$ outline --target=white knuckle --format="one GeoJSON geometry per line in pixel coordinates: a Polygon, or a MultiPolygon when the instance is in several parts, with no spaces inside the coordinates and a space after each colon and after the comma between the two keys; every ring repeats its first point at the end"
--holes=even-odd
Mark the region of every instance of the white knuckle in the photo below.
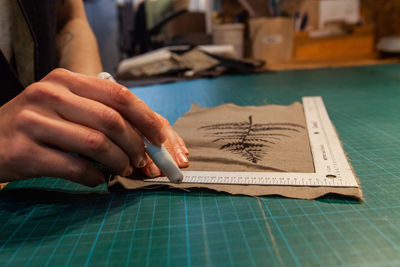
{"type": "Polygon", "coordinates": [[[51,103],[58,103],[62,101],[62,96],[55,90],[46,84],[42,82],[38,82],[31,85],[27,88],[25,90],[25,94],[29,102],[30,101],[36,103],[40,103],[46,101],[51,101],[51,103]]]}
{"type": "Polygon", "coordinates": [[[40,124],[39,115],[35,113],[35,112],[28,109],[23,109],[25,110],[21,110],[15,117],[14,124],[15,122],[15,127],[22,130],[25,129],[35,129],[40,124]]]}
{"type": "Polygon", "coordinates": [[[169,121],[164,117],[159,114],[156,113],[156,114],[158,118],[161,122],[162,124],[166,125],[170,125],[169,121]]]}
{"type": "Polygon", "coordinates": [[[142,99],[136,97],[131,101],[131,105],[137,110],[140,110],[141,112],[149,114],[152,118],[157,118],[155,119],[159,120],[159,114],[158,114],[150,109],[147,105],[142,99]]]}
{"type": "Polygon", "coordinates": [[[110,108],[106,108],[101,111],[101,117],[103,125],[106,129],[111,131],[118,132],[122,131],[123,130],[125,125],[124,120],[120,114],[116,111],[110,108]]]}
{"type": "Polygon", "coordinates": [[[120,86],[116,86],[112,91],[112,96],[113,98],[119,105],[126,106],[130,105],[132,100],[132,94],[126,87],[120,86]]]}
{"type": "Polygon", "coordinates": [[[4,160],[6,165],[11,167],[19,170],[20,171],[26,170],[25,166],[29,165],[27,164],[33,159],[31,158],[32,152],[27,149],[27,145],[25,141],[20,138],[14,138],[7,150],[7,153],[5,154],[5,158],[4,160]]]}
{"type": "Polygon", "coordinates": [[[94,153],[104,153],[108,151],[110,147],[109,141],[107,137],[103,134],[100,132],[93,131],[86,135],[85,145],[88,149],[94,153]]]}
{"type": "Polygon", "coordinates": [[[67,83],[76,79],[74,73],[62,68],[59,68],[55,69],[45,76],[39,83],[48,82],[48,83],[59,84],[67,84],[67,83]]]}
{"type": "Polygon", "coordinates": [[[43,83],[37,82],[36,82],[27,87],[24,91],[24,94],[28,100],[34,101],[38,99],[41,99],[41,96],[45,89],[43,85],[43,83]]]}
{"type": "Polygon", "coordinates": [[[73,178],[86,178],[84,177],[87,171],[86,167],[82,164],[68,164],[65,168],[68,172],[72,179],[73,178]]]}
{"type": "Polygon", "coordinates": [[[151,113],[147,118],[147,120],[144,120],[143,123],[145,128],[153,131],[157,132],[161,131],[164,126],[163,122],[161,121],[159,116],[156,115],[156,113],[151,113]]]}
{"type": "Polygon", "coordinates": [[[70,75],[70,72],[67,70],[63,68],[57,68],[53,70],[47,75],[48,77],[57,78],[65,77],[66,75],[70,75]]]}

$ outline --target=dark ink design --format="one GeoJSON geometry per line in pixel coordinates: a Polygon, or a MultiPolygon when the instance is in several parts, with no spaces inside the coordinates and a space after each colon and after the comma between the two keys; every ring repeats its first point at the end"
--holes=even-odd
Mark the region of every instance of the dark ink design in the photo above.
{"type": "Polygon", "coordinates": [[[62,33],[61,33],[58,40],[59,45],[63,48],[70,44],[74,38],[74,34],[71,32],[67,31],[62,33]]]}
{"type": "Polygon", "coordinates": [[[306,127],[301,125],[292,123],[273,123],[253,124],[252,115],[250,115],[247,122],[229,123],[225,123],[215,124],[198,128],[208,131],[212,131],[211,135],[216,138],[211,142],[228,141],[219,148],[221,150],[226,150],[232,153],[240,155],[250,162],[255,163],[261,160],[263,156],[267,153],[266,149],[277,143],[284,137],[288,138],[291,136],[281,132],[298,132],[306,127]]]}

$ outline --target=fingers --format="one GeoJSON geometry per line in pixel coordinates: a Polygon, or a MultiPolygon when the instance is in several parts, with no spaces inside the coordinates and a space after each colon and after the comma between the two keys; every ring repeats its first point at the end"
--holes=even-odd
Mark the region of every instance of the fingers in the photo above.
{"type": "Polygon", "coordinates": [[[118,173],[126,176],[131,174],[133,170],[129,163],[129,159],[125,153],[102,133],[90,128],[62,120],[46,117],[33,111],[25,111],[20,116],[16,126],[22,131],[29,134],[37,141],[43,144],[49,145],[68,152],[75,152],[91,158],[109,167],[118,173]]]}
{"type": "MultiPolygon", "coordinates": [[[[58,125],[59,129],[54,126],[51,134],[43,130],[36,130],[35,135],[43,142],[58,147],[64,150],[77,152],[92,158],[110,167],[125,176],[130,172],[129,163],[124,155],[125,152],[131,160],[133,166],[138,167],[145,165],[143,143],[140,136],[135,130],[146,136],[151,143],[158,145],[165,142],[167,148],[179,167],[188,167],[188,161],[186,156],[189,153],[182,139],[172,128],[167,120],[153,111],[149,107],[126,88],[113,82],[74,73],[65,70],[59,69],[50,73],[40,82],[41,86],[46,85],[51,88],[58,87],[58,92],[43,89],[34,91],[30,94],[32,99],[43,101],[43,96],[47,97],[51,103],[57,103],[53,107],[59,117],[74,123],[58,125]],[[72,129],[78,126],[79,132],[72,129]]],[[[160,170],[150,161],[144,168],[145,173],[153,177],[160,175],[160,170]]],[[[52,122],[56,124],[57,118],[52,122]]]]}
{"type": "MultiPolygon", "coordinates": [[[[171,126],[167,127],[167,133],[168,139],[164,144],[166,148],[171,155],[174,160],[180,168],[184,168],[189,166],[189,161],[186,155],[188,155],[183,150],[182,143],[187,152],[187,150],[181,137],[173,130],[171,126]]],[[[141,170],[149,177],[156,177],[162,175],[159,169],[149,157],[147,160],[148,164],[141,170]]]]}
{"type": "MultiPolygon", "coordinates": [[[[180,168],[184,168],[189,166],[189,162],[188,159],[184,153],[179,148],[172,146],[167,146],[170,141],[168,138],[165,144],[168,151],[171,155],[174,160],[180,168]]],[[[156,177],[161,175],[161,171],[160,170],[155,164],[150,157],[148,157],[147,162],[148,163],[142,170],[145,174],[146,175],[150,177],[156,177]]]]}
{"type": "Polygon", "coordinates": [[[167,119],[157,113],[157,115],[164,125],[164,127],[168,143],[166,143],[166,146],[169,146],[171,150],[178,150],[182,151],[185,155],[189,155],[189,152],[184,141],[176,132],[172,127],[167,119]]]}
{"type": "Polygon", "coordinates": [[[163,124],[155,112],[150,109],[145,103],[125,87],[116,83],[98,78],[90,77],[60,69],[59,69],[52,72],[41,81],[56,82],[66,85],[69,90],[75,94],[104,104],[116,110],[141,133],[146,136],[149,141],[157,145],[161,145],[167,138],[164,131],[163,124]]]}
{"type": "Polygon", "coordinates": [[[151,158],[147,156],[147,163],[148,163],[142,170],[146,176],[151,177],[157,177],[161,175],[161,171],[159,169],[154,163],[151,158]]]}
{"type": "Polygon", "coordinates": [[[117,111],[101,103],[69,93],[65,93],[63,97],[63,101],[59,101],[55,107],[56,112],[63,118],[76,124],[83,125],[103,133],[114,143],[126,153],[130,159],[132,165],[138,168],[144,167],[147,164],[142,137],[137,133],[117,111]]]}
{"type": "Polygon", "coordinates": [[[180,136],[176,134],[178,139],[178,141],[180,144],[182,151],[186,154],[184,155],[189,155],[189,152],[184,141],[180,136]]]}
{"type": "Polygon", "coordinates": [[[73,156],[70,154],[48,147],[41,146],[24,136],[12,139],[16,141],[12,148],[8,150],[6,161],[11,168],[10,176],[19,179],[47,176],[45,177],[56,177],[65,179],[88,186],[93,187],[105,182],[104,177],[101,172],[84,159],[73,156]]]}
{"type": "Polygon", "coordinates": [[[168,138],[164,145],[171,155],[174,160],[180,168],[188,167],[189,163],[188,159],[185,153],[181,150],[180,146],[177,146],[170,141],[168,138]]]}
{"type": "Polygon", "coordinates": [[[101,172],[87,161],[83,159],[64,152],[59,151],[48,147],[45,151],[43,150],[40,157],[40,161],[35,164],[37,175],[52,177],[56,177],[65,179],[88,186],[93,187],[105,182],[105,178],[101,172]]]}
{"type": "MultiPolygon", "coordinates": [[[[189,166],[189,161],[187,157],[189,153],[183,140],[175,131],[166,119],[161,116],[162,115],[157,114],[164,125],[165,132],[167,137],[167,139],[164,144],[164,145],[171,155],[174,160],[180,168],[184,168],[189,166]]],[[[147,176],[152,177],[156,177],[162,175],[158,168],[149,157],[147,160],[148,163],[142,170],[147,176]]]]}
{"type": "Polygon", "coordinates": [[[189,153],[183,140],[175,131],[166,119],[165,119],[164,123],[165,125],[167,140],[164,144],[167,149],[170,153],[179,167],[186,167],[190,164],[186,155],[189,153]]]}

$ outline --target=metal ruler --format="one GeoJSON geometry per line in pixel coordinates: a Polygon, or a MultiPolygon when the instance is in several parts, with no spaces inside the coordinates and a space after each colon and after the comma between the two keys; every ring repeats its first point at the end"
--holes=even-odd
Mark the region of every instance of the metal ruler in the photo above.
{"type": "MultiPolygon", "coordinates": [[[[183,183],[229,184],[244,185],[279,185],[302,186],[318,186],[341,187],[358,187],[358,183],[345,154],[333,125],[329,117],[323,101],[321,97],[302,97],[303,104],[314,165],[315,173],[296,173],[274,172],[229,172],[207,171],[183,171],[184,175],[183,183]]],[[[146,182],[170,182],[166,177],[160,177],[143,180],[146,182]]]]}

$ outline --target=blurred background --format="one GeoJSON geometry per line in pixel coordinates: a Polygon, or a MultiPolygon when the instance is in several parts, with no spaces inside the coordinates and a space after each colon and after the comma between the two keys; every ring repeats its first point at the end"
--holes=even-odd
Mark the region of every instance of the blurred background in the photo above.
{"type": "Polygon", "coordinates": [[[277,70],[379,64],[399,62],[400,48],[400,0],[90,0],[86,0],[85,6],[89,21],[97,37],[103,64],[105,70],[117,76],[118,80],[147,84],[202,77],[211,77],[231,73],[243,73],[273,71],[277,70]]]}

